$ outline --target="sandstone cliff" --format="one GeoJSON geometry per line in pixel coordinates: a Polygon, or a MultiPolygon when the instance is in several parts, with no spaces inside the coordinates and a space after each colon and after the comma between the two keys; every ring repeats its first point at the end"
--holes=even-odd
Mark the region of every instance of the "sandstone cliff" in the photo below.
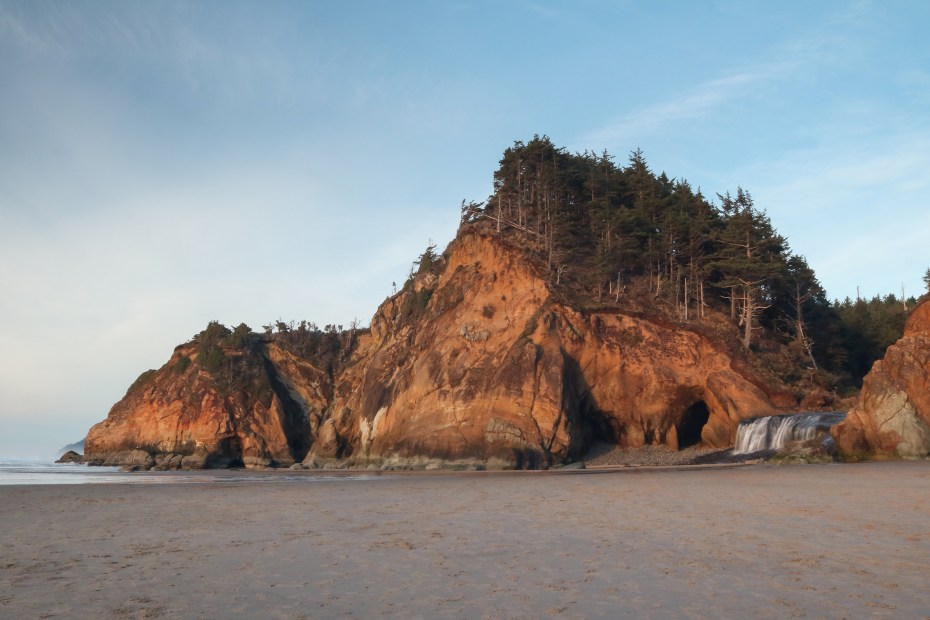
{"type": "Polygon", "coordinates": [[[199,361],[201,350],[196,344],[181,345],[161,370],[145,372],[112,409],[107,418],[90,429],[85,442],[85,456],[88,461],[103,464],[167,468],[289,465],[304,458],[328,397],[329,379],[326,374],[274,345],[256,340],[247,347],[224,349],[224,364],[214,372],[207,371],[199,361]]]}
{"type": "Polygon", "coordinates": [[[437,262],[414,277],[402,291],[384,302],[347,357],[329,374],[270,341],[257,341],[245,350],[226,350],[227,367],[250,379],[231,381],[197,363],[198,348],[193,344],[179,348],[167,365],[134,387],[88,435],[86,453],[99,461],[138,447],[168,466],[227,465],[284,465],[303,459],[310,465],[337,459],[358,466],[374,463],[419,464],[429,460],[478,462],[496,466],[540,467],[577,458],[597,439],[631,447],[662,443],[675,448],[701,443],[718,448],[732,445],[739,420],[775,412],[745,364],[736,364],[727,345],[682,324],[620,311],[581,312],[554,297],[550,285],[518,249],[491,235],[475,231],[462,233],[437,262]],[[178,372],[182,357],[191,363],[178,372]]]}
{"type": "Polygon", "coordinates": [[[706,338],[684,328],[619,313],[582,313],[554,301],[544,279],[513,250],[494,237],[474,233],[461,236],[450,248],[442,273],[419,276],[409,290],[383,304],[337,385],[332,414],[313,447],[308,460],[351,456],[356,461],[425,457],[441,459],[494,459],[534,467],[579,456],[595,437],[630,447],[663,443],[674,448],[699,443],[721,447],[732,444],[739,419],[773,412],[763,392],[735,369],[727,353],[706,338]],[[429,290],[429,301],[415,320],[406,320],[401,311],[409,296],[422,295],[429,290]]]}
{"type": "Polygon", "coordinates": [[[904,336],[887,350],[883,359],[876,362],[864,380],[859,400],[844,422],[833,428],[832,433],[840,451],[848,455],[871,453],[884,453],[902,456],[924,456],[930,453],[930,300],[925,300],[910,316],[905,327],[904,336]]]}

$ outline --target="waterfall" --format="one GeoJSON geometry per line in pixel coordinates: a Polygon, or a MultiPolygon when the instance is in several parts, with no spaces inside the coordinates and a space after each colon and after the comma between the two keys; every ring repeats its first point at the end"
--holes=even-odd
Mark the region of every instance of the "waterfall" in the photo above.
{"type": "Polygon", "coordinates": [[[825,436],[829,437],[829,428],[845,419],[846,412],[814,412],[767,416],[742,421],[738,427],[734,454],[747,454],[767,450],[779,450],[791,441],[809,440],[825,436]]]}

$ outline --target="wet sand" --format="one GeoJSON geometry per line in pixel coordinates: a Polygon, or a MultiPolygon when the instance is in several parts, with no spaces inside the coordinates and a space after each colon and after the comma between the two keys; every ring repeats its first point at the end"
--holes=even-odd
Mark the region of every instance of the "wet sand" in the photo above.
{"type": "Polygon", "coordinates": [[[930,461],[840,465],[754,466],[606,471],[380,475],[366,479],[318,478],[166,484],[0,487],[0,618],[320,618],[324,617],[471,618],[649,618],[930,617],[930,461]]]}

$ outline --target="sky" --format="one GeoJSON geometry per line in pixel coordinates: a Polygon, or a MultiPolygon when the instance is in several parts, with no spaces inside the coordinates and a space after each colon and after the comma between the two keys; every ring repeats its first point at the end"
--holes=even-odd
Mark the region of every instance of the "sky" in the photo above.
{"type": "Polygon", "coordinates": [[[504,148],[539,133],[571,151],[608,151],[622,164],[639,147],[653,170],[687,180],[709,197],[744,187],[815,271],[831,298],[924,292],[922,277],[930,266],[930,2],[917,1],[559,1],[537,0],[271,1],[0,0],[0,429],[0,457],[46,456],[87,434],[142,371],[165,364],[175,345],[187,341],[211,320],[259,327],[277,319],[333,324],[365,323],[429,243],[444,247],[456,233],[461,200],[485,200],[504,148]]]}

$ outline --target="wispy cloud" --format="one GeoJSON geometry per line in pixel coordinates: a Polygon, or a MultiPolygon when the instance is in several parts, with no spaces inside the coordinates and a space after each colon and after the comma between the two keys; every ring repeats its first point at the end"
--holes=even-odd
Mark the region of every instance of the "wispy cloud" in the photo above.
{"type": "Polygon", "coordinates": [[[903,282],[909,292],[917,294],[921,291],[920,278],[930,263],[926,240],[930,234],[930,215],[927,211],[926,196],[930,195],[930,180],[925,173],[930,167],[930,125],[918,118],[904,122],[879,122],[872,110],[860,109],[847,119],[847,124],[859,128],[854,132],[843,131],[841,124],[825,127],[815,138],[816,146],[784,152],[733,170],[732,175],[750,186],[759,205],[767,209],[781,232],[787,234],[794,250],[807,256],[830,294],[838,297],[853,296],[857,286],[871,294],[893,292],[887,289],[903,282]]]}
{"type": "Polygon", "coordinates": [[[815,76],[819,69],[843,63],[855,47],[849,32],[834,30],[834,25],[841,22],[852,28],[866,20],[869,14],[867,7],[857,4],[848,11],[836,14],[817,30],[789,40],[774,47],[768,56],[747,63],[737,64],[717,77],[692,85],[663,100],[629,110],[607,125],[592,130],[581,139],[585,144],[608,145],[627,145],[640,139],[659,133],[666,133],[679,122],[704,119],[732,105],[745,103],[749,100],[776,96],[780,87],[789,82],[795,85],[815,76]]]}
{"type": "Polygon", "coordinates": [[[738,97],[746,96],[749,88],[765,79],[766,73],[757,71],[736,73],[703,83],[672,99],[634,110],[606,127],[596,130],[585,137],[584,142],[588,144],[611,144],[635,142],[637,138],[667,128],[670,124],[680,121],[697,119],[726,102],[738,97]]]}

